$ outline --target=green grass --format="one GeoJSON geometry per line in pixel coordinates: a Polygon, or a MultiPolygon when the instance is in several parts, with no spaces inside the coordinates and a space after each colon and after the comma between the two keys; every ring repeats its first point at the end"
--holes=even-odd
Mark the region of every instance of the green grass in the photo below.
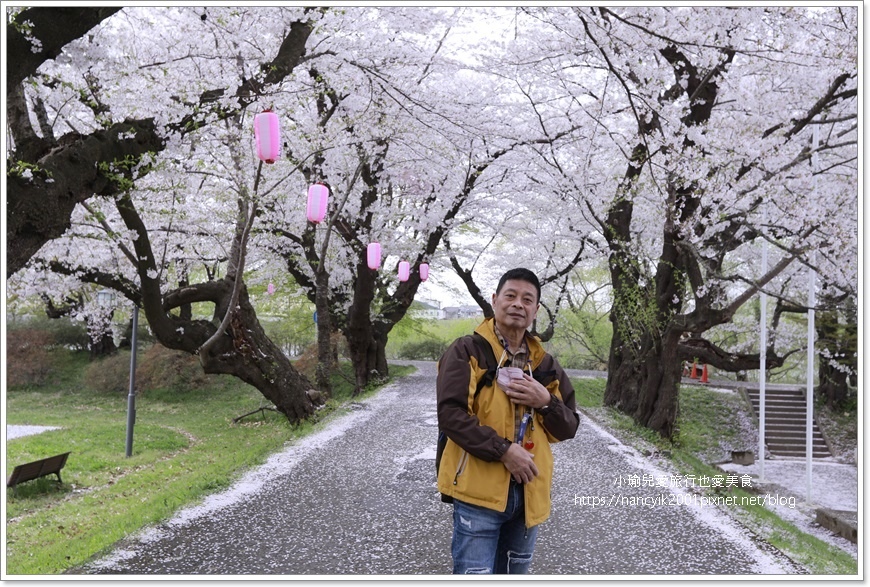
{"type": "Polygon", "coordinates": [[[595,408],[603,406],[603,399],[606,381],[599,378],[592,379],[588,378],[582,379],[575,379],[571,381],[575,391],[575,401],[578,407],[583,408],[595,408]]]}
{"type": "MultiPolygon", "coordinates": [[[[696,386],[683,386],[680,392],[680,418],[678,422],[679,434],[676,442],[665,440],[650,430],[637,425],[632,418],[614,409],[603,407],[604,379],[572,379],[579,407],[586,410],[593,418],[602,420],[605,426],[617,432],[623,441],[638,448],[643,448],[650,445],[670,455],[670,459],[682,475],[708,476],[721,475],[722,471],[704,462],[699,456],[707,453],[723,439],[735,434],[732,419],[739,402],[735,397],[710,391],[696,386]]],[[[844,551],[802,531],[762,505],[723,506],[723,511],[732,516],[753,532],[817,575],[856,575],[858,571],[857,561],[844,551]]],[[[755,495],[740,488],[731,487],[728,494],[739,497],[755,495]]]]}
{"type": "MultiPolygon", "coordinates": [[[[265,411],[233,424],[232,419],[267,403],[259,392],[231,377],[213,377],[206,386],[173,394],[167,389],[138,396],[132,457],[125,458],[127,394],[100,393],[89,390],[79,376],[88,361],[79,357],[64,357],[65,364],[51,385],[40,389],[8,389],[6,407],[7,424],[59,426],[61,430],[15,439],[7,443],[7,477],[15,465],[63,452],[73,451],[62,473],[63,485],[50,478],[37,480],[6,491],[7,523],[6,573],[10,575],[57,574],[81,564],[142,527],[165,520],[182,507],[231,485],[244,471],[259,464],[286,443],[310,433],[341,409],[351,396],[350,371],[347,364],[333,374],[333,398],[308,421],[293,426],[279,413],[265,411]]],[[[412,372],[413,367],[391,366],[392,378],[412,372]]]]}
{"type": "Polygon", "coordinates": [[[729,458],[731,448],[738,450],[752,448],[741,446],[740,433],[737,423],[741,417],[747,422],[752,420],[752,408],[738,393],[719,393],[700,386],[684,385],[680,391],[680,415],[676,441],[681,449],[691,454],[697,455],[708,462],[721,462],[729,458]],[[720,450],[720,446],[729,447],[726,451],[720,450]]]}
{"type": "MultiPolygon", "coordinates": [[[[745,502],[739,506],[729,507],[727,511],[747,527],[793,559],[808,568],[815,575],[854,575],[858,573],[857,561],[844,551],[800,530],[792,524],[779,518],[775,513],[762,505],[745,502]]],[[[672,459],[683,476],[689,474],[713,476],[721,475],[722,471],[704,463],[691,454],[681,449],[675,449],[672,459]]],[[[738,488],[732,488],[728,493],[739,498],[758,495],[738,488]]]]}

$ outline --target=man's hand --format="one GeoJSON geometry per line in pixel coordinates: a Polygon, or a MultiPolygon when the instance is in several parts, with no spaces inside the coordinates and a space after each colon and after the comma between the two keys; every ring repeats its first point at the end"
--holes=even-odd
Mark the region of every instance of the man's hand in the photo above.
{"type": "Polygon", "coordinates": [[[523,484],[531,482],[538,474],[538,470],[533,460],[534,455],[530,453],[518,444],[512,443],[506,452],[502,455],[501,460],[504,465],[508,470],[516,481],[523,484]]]}
{"type": "Polygon", "coordinates": [[[513,379],[510,384],[504,390],[512,403],[526,406],[537,409],[545,406],[549,404],[551,400],[550,392],[540,383],[531,377],[528,373],[524,373],[523,379],[513,379]]]}

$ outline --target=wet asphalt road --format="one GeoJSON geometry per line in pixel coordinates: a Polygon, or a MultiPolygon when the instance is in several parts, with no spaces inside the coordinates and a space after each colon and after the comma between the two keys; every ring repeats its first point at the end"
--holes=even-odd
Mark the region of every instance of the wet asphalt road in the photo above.
{"type": "MultiPolygon", "coordinates": [[[[441,502],[435,487],[434,448],[437,430],[434,390],[434,363],[421,362],[416,373],[380,391],[299,445],[290,446],[228,491],[210,498],[203,505],[180,512],[173,520],[119,543],[112,554],[78,571],[83,574],[180,575],[442,575],[451,573],[452,506],[441,502]]],[[[745,575],[801,573],[786,557],[742,528],[712,506],[676,504],[681,489],[627,486],[628,475],[666,475],[652,460],[623,445],[583,415],[576,439],[557,444],[552,517],[541,527],[532,572],[545,575],[745,575]],[[637,498],[652,499],[675,492],[671,505],[639,505],[637,498]],[[599,497],[598,505],[591,505],[590,497],[599,497]]]]}

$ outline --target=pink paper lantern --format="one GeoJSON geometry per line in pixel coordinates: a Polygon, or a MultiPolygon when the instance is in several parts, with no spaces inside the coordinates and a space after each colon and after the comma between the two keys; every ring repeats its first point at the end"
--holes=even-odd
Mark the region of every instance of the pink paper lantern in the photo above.
{"type": "Polygon", "coordinates": [[[329,191],[325,185],[319,183],[315,183],[309,187],[308,193],[307,216],[308,220],[315,223],[321,222],[325,218],[328,203],[329,191]]]}
{"type": "Polygon", "coordinates": [[[419,271],[420,277],[422,281],[426,281],[428,279],[429,273],[429,265],[426,263],[422,263],[419,267],[419,271]]]}
{"type": "Polygon", "coordinates": [[[267,291],[269,295],[270,295],[274,294],[275,290],[275,286],[274,284],[270,282],[267,287],[267,291]]]}
{"type": "Polygon", "coordinates": [[[368,245],[367,250],[367,264],[370,269],[375,270],[379,268],[381,260],[381,246],[378,242],[373,242],[368,245]]]}
{"type": "Polygon", "coordinates": [[[271,164],[275,163],[279,155],[280,140],[279,117],[272,111],[267,110],[254,116],[254,127],[258,158],[266,163],[271,164]]]}
{"type": "Polygon", "coordinates": [[[400,261],[398,268],[398,273],[399,281],[404,282],[408,280],[410,273],[410,266],[409,262],[405,261],[400,261]]]}

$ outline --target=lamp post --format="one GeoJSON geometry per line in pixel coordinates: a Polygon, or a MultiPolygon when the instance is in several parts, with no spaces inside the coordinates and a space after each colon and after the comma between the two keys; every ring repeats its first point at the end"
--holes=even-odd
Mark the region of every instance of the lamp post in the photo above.
{"type": "MultiPolygon", "coordinates": [[[[126,445],[126,457],[132,456],[133,435],[135,420],[135,376],[137,353],[137,342],[138,318],[139,308],[135,303],[132,318],[131,354],[128,399],[127,414],[126,445]]],[[[115,302],[116,296],[115,292],[108,290],[101,290],[97,292],[97,302],[102,307],[113,307],[115,302]]]]}
{"type": "Polygon", "coordinates": [[[126,457],[132,456],[133,435],[135,420],[135,378],[137,351],[137,341],[138,321],[139,307],[135,303],[132,318],[131,354],[128,399],[126,439],[126,457]]]}

